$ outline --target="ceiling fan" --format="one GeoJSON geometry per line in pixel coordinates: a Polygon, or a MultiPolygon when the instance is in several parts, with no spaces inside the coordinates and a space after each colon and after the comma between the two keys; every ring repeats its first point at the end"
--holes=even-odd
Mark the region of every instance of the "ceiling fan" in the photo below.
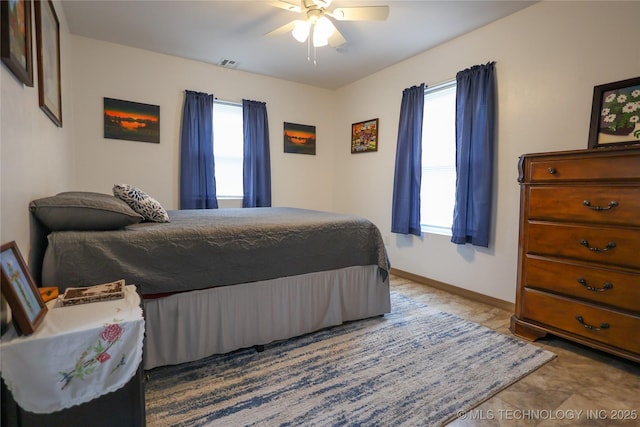
{"type": "Polygon", "coordinates": [[[282,0],[268,2],[270,5],[293,12],[304,14],[304,18],[292,21],[268,33],[267,36],[279,35],[290,32],[296,40],[302,43],[308,42],[309,49],[328,45],[335,48],[345,45],[346,40],[336,27],[330,18],[339,21],[383,21],[387,19],[389,12],[389,6],[368,6],[336,8],[332,10],[328,10],[332,0],[301,0],[298,5],[282,0]]]}

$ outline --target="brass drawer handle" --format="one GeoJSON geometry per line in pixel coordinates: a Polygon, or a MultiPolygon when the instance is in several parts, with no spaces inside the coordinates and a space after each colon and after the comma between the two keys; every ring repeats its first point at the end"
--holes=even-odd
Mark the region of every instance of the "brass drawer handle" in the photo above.
{"type": "Polygon", "coordinates": [[[580,244],[584,246],[590,250],[590,251],[597,252],[603,252],[611,250],[615,248],[617,243],[613,242],[608,242],[605,248],[591,247],[586,239],[584,239],[580,241],[580,244]]]}
{"type": "Polygon", "coordinates": [[[556,174],[556,169],[553,167],[549,167],[547,170],[549,174],[556,174]]]}
{"type": "Polygon", "coordinates": [[[587,329],[591,330],[598,331],[611,328],[609,327],[611,326],[607,323],[603,323],[598,327],[585,323],[583,318],[581,315],[577,315],[575,319],[587,329]]]}
{"type": "Polygon", "coordinates": [[[589,200],[584,200],[583,203],[584,206],[590,209],[597,211],[609,210],[618,206],[619,204],[618,202],[614,201],[610,201],[606,207],[598,206],[600,205],[592,206],[589,200]]]}
{"type": "Polygon", "coordinates": [[[604,283],[603,287],[599,288],[595,288],[591,286],[588,285],[586,280],[583,278],[578,278],[577,280],[579,284],[583,286],[585,288],[590,291],[597,292],[603,292],[608,290],[613,289],[613,285],[611,283],[607,282],[604,283]]]}

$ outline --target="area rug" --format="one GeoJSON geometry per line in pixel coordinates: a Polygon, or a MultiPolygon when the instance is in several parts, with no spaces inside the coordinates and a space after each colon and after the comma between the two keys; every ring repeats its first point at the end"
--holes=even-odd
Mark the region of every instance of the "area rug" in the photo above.
{"type": "Polygon", "coordinates": [[[442,425],[454,419],[457,412],[471,409],[555,357],[551,352],[447,313],[437,312],[407,297],[392,292],[392,313],[381,317],[353,322],[268,346],[262,352],[246,349],[185,364],[151,369],[146,387],[146,418],[148,426],[331,426],[442,425]]]}

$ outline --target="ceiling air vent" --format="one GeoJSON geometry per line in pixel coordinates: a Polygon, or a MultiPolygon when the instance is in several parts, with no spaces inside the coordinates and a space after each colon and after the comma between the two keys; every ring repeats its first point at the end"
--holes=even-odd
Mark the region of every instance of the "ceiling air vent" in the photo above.
{"type": "Polygon", "coordinates": [[[220,66],[226,68],[236,68],[238,64],[236,61],[228,59],[223,59],[217,64],[220,66]]]}

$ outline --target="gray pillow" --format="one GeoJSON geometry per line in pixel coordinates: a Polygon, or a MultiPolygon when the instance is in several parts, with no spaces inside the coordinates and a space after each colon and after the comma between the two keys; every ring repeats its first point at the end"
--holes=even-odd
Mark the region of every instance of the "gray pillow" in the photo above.
{"type": "Polygon", "coordinates": [[[144,218],[134,211],[123,201],[111,195],[91,192],[63,192],[54,196],[38,199],[31,202],[29,206],[31,213],[46,227],[52,231],[77,230],[113,230],[141,222],[144,218]]]}

